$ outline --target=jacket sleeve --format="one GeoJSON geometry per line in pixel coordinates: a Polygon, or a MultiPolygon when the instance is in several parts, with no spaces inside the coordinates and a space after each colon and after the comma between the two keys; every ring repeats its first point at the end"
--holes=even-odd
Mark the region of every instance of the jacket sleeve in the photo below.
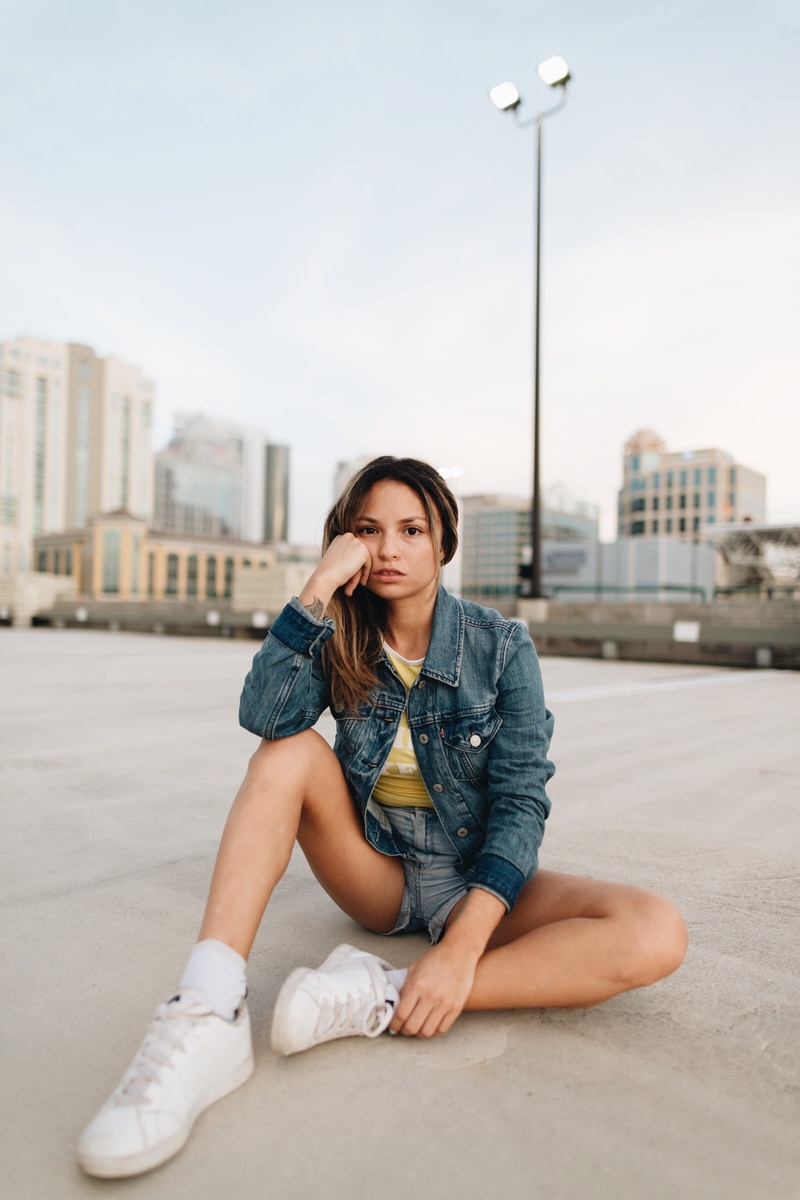
{"type": "Polygon", "coordinates": [[[332,636],[335,626],[331,619],[316,620],[295,596],[285,607],[273,625],[253,661],[251,669],[246,678],[240,700],[239,721],[244,728],[260,737],[271,740],[287,737],[313,727],[323,711],[330,705],[330,693],[324,678],[320,656],[325,642],[332,636]]]}
{"type": "Polygon", "coordinates": [[[537,655],[528,631],[522,624],[517,624],[508,640],[505,660],[498,683],[498,695],[495,707],[503,722],[492,743],[488,767],[488,787],[489,813],[486,837],[469,882],[470,887],[480,887],[494,894],[511,910],[524,883],[532,877],[538,868],[538,852],[544,833],[544,824],[551,807],[544,788],[556,769],[547,756],[554,725],[553,715],[546,709],[537,655]]]}

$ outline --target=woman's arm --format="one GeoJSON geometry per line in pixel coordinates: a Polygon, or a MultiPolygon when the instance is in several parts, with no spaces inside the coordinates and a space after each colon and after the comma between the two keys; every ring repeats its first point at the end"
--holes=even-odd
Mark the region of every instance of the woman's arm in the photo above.
{"type": "Polygon", "coordinates": [[[341,586],[349,596],[368,575],[371,560],[365,545],[350,533],[334,539],[298,597],[285,606],[254,659],[240,698],[239,719],[244,728],[268,741],[289,736],[312,727],[331,702],[320,659],[322,648],[334,631],[334,623],[323,615],[331,596],[341,586]]]}

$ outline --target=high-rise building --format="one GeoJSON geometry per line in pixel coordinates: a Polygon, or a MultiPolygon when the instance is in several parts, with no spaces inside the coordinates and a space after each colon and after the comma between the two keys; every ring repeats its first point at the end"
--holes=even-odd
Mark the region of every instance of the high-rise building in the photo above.
{"type": "Polygon", "coordinates": [[[265,463],[264,478],[264,513],[262,538],[264,542],[272,543],[289,541],[289,499],[290,451],[289,446],[267,443],[264,452],[265,463]]]}
{"type": "Polygon", "coordinates": [[[373,459],[376,455],[362,455],[355,458],[338,462],[335,471],[333,492],[334,499],[338,499],[350,479],[373,459]]]}
{"type": "MultiPolygon", "coordinates": [[[[518,594],[520,565],[531,560],[531,500],[511,496],[490,494],[465,496],[461,502],[460,545],[462,549],[461,570],[461,594],[466,598],[498,608],[508,614],[514,611],[518,594]]],[[[598,537],[598,510],[595,506],[571,497],[561,485],[543,490],[542,521],[542,542],[573,542],[596,541],[598,537]]]]}
{"type": "Polygon", "coordinates": [[[255,542],[288,540],[289,451],[287,447],[270,445],[264,431],[199,414],[176,414],[174,422],[174,434],[168,445],[156,455],[155,505],[153,528],[163,532],[237,538],[255,542]]]}
{"type": "Polygon", "coordinates": [[[663,536],[679,538],[697,538],[703,528],[746,521],[764,522],[766,514],[766,478],[760,472],[735,462],[730,454],[716,448],[668,452],[662,439],[650,430],[641,430],[624,445],[623,484],[618,497],[618,536],[663,536]]]}
{"type": "Polygon", "coordinates": [[[112,358],[100,359],[89,346],[63,344],[30,337],[20,337],[0,343],[0,573],[11,574],[28,571],[32,564],[32,538],[43,532],[55,532],[83,523],[95,512],[118,508],[148,520],[152,507],[152,452],[150,434],[154,385],[136,368],[112,358]]]}

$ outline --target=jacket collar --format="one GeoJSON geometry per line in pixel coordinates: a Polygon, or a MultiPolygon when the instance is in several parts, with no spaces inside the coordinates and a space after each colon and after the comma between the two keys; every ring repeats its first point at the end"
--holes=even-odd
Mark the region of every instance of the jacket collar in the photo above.
{"type": "Polygon", "coordinates": [[[426,676],[452,686],[458,686],[463,652],[465,620],[463,606],[440,585],[434,610],[431,637],[421,672],[426,676]]]}

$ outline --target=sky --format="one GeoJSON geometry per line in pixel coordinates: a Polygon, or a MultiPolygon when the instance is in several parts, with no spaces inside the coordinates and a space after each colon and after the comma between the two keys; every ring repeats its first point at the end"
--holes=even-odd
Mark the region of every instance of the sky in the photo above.
{"type": "Polygon", "coordinates": [[[658,5],[634,0],[292,0],[0,0],[0,340],[22,334],[87,344],[141,366],[157,385],[156,447],[166,444],[174,412],[198,411],[259,427],[292,450],[291,538],[318,542],[337,462],[367,454],[410,454],[460,471],[459,493],[530,494],[532,428],[533,130],[520,130],[487,100],[492,85],[513,79],[523,96],[522,118],[551,106],[557,96],[537,78],[537,63],[560,53],[573,71],[566,108],[544,122],[542,190],[541,453],[543,481],[600,506],[603,536],[613,538],[624,441],[641,428],[653,428],[673,451],[718,446],[767,475],[768,519],[800,521],[800,321],[800,12],[793,0],[663,0],[658,5]]]}

